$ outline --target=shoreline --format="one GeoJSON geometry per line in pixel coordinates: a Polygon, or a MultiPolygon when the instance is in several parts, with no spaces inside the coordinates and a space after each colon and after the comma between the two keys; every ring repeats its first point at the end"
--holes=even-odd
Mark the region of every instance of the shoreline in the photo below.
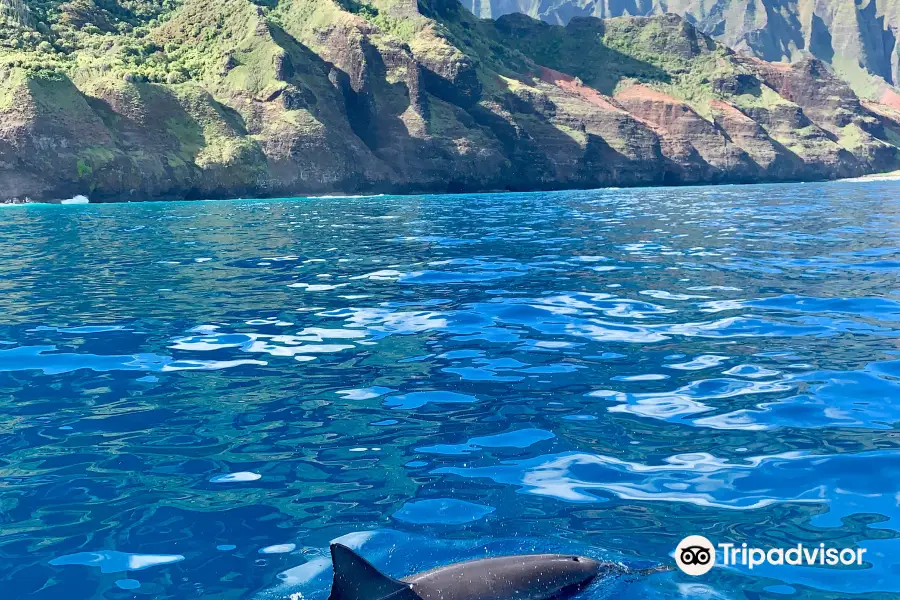
{"type": "Polygon", "coordinates": [[[370,194],[362,193],[343,193],[337,192],[318,194],[218,197],[200,198],[162,197],[137,200],[104,198],[94,201],[82,194],[66,199],[10,201],[0,202],[0,206],[63,206],[108,205],[175,202],[182,203],[257,200],[261,201],[306,199],[310,200],[355,199],[394,197],[477,195],[504,195],[550,193],[654,189],[670,189],[716,187],[741,187],[841,183],[854,183],[900,181],[900,169],[854,177],[793,180],[781,180],[750,182],[717,182],[680,184],[622,185],[591,188],[577,187],[566,187],[526,190],[513,190],[503,189],[456,192],[423,191],[419,192],[401,191],[394,193],[387,193],[383,191],[374,191],[370,194]]]}
{"type": "Polygon", "coordinates": [[[871,174],[852,178],[845,178],[834,180],[838,182],[863,182],[886,181],[900,181],[900,170],[896,170],[887,172],[871,174]]]}

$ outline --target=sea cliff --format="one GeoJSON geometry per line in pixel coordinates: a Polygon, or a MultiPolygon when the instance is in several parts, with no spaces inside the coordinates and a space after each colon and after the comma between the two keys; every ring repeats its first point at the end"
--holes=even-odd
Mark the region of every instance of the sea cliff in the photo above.
{"type": "Polygon", "coordinates": [[[739,56],[676,15],[608,19],[576,18],[563,28],[514,13],[494,21],[478,19],[454,0],[210,0],[52,3],[0,0],[5,9],[0,52],[0,201],[46,201],[84,195],[95,201],[346,193],[394,193],[548,189],[636,185],[755,182],[850,177],[900,168],[900,115],[888,106],[862,100],[824,64],[813,57],[792,65],[739,56]]]}

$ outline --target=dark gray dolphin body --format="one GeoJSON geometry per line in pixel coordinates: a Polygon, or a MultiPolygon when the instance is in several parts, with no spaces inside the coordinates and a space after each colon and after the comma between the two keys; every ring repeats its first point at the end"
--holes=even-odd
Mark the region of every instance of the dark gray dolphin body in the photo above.
{"type": "Polygon", "coordinates": [[[331,551],[334,568],[334,577],[330,600],[547,600],[576,592],[604,573],[620,571],[620,566],[610,563],[602,563],[588,558],[564,555],[527,555],[493,558],[453,564],[398,580],[383,574],[367,561],[350,549],[340,544],[332,544],[331,551]]]}

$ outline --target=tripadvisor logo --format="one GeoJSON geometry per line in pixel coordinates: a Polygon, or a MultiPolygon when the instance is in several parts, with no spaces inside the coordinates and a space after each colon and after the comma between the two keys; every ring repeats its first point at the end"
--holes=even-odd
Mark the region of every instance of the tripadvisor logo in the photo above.
{"type": "Polygon", "coordinates": [[[683,539],[678,545],[675,552],[676,565],[685,573],[692,576],[699,576],[705,574],[712,569],[716,562],[716,555],[714,545],[704,536],[693,535],[683,539]]]}
{"type": "Polygon", "coordinates": [[[826,548],[824,543],[811,547],[801,544],[788,548],[772,548],[767,550],[750,547],[746,544],[720,543],[716,545],[703,536],[692,535],[683,539],[676,548],[674,556],[677,565],[681,571],[692,576],[699,576],[708,573],[717,563],[717,553],[721,558],[720,563],[724,566],[742,566],[752,569],[765,564],[780,566],[784,565],[793,566],[862,566],[866,548],[826,548]]]}

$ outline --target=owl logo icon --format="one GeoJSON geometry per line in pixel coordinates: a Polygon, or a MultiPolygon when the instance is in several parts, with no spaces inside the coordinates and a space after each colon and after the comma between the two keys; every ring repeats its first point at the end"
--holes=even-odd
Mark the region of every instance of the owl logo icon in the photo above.
{"type": "Polygon", "coordinates": [[[679,543],[675,550],[674,557],[677,565],[681,571],[690,576],[697,576],[704,575],[712,569],[716,562],[715,547],[711,541],[702,536],[693,535],[685,538],[679,543]]]}

